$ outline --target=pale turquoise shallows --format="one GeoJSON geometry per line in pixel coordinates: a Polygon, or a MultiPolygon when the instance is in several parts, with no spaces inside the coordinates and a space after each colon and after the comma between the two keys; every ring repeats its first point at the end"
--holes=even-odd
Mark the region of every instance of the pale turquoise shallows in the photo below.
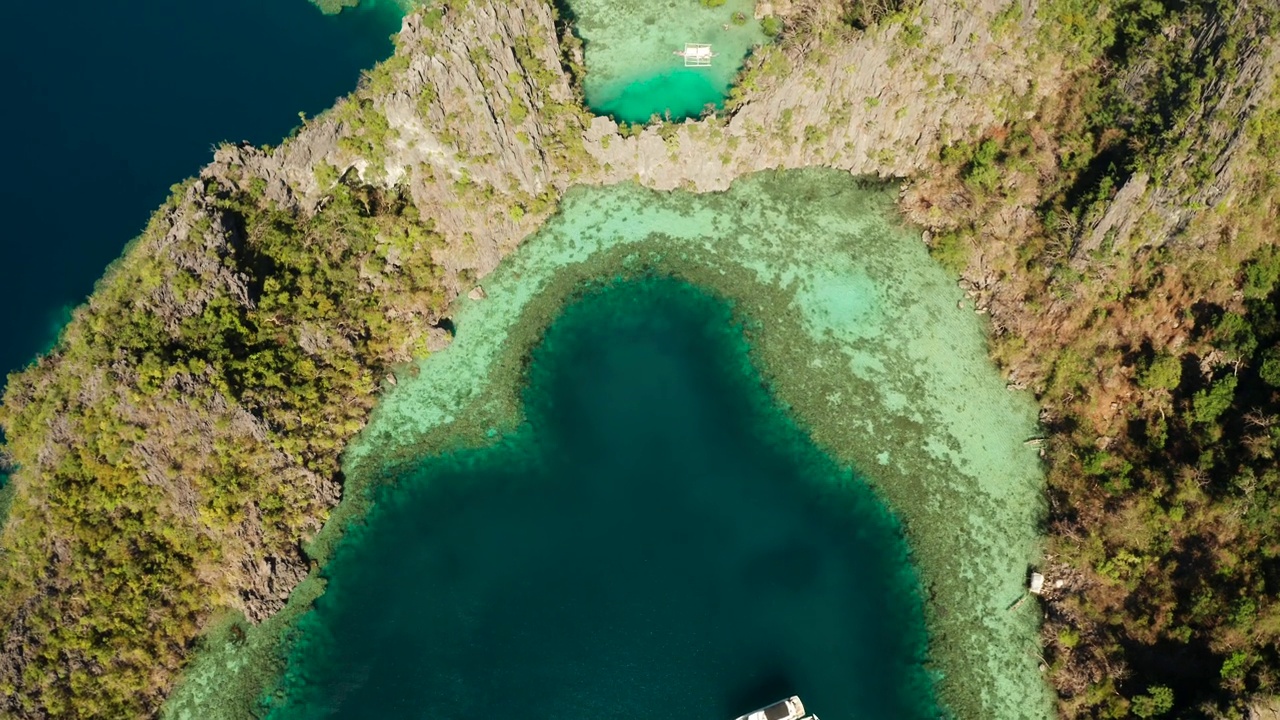
{"type": "Polygon", "coordinates": [[[585,43],[586,76],[583,83],[586,105],[597,113],[627,122],[647,122],[652,115],[678,120],[699,116],[707,104],[721,106],[737,73],[752,47],[767,41],[753,15],[754,0],[729,0],[718,8],[707,8],[695,0],[571,0],[569,4],[576,18],[575,28],[585,43]],[[710,44],[715,55],[709,67],[685,67],[683,59],[672,54],[688,43],[710,44]],[[740,25],[734,23],[735,14],[746,21],[740,25]]]}

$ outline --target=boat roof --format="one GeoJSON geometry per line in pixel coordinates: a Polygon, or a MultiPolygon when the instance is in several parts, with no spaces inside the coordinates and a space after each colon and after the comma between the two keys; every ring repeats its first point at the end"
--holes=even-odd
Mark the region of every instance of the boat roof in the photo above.
{"type": "Polygon", "coordinates": [[[785,699],[763,709],[764,716],[766,720],[792,720],[794,717],[792,709],[785,699]]]}

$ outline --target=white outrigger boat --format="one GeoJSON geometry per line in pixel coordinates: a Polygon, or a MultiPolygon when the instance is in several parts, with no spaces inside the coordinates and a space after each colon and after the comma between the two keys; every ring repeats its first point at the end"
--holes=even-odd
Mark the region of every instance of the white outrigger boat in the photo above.
{"type": "Polygon", "coordinates": [[[713,53],[709,44],[702,44],[686,43],[684,50],[677,50],[672,53],[676,56],[683,58],[686,67],[710,67],[712,59],[719,54],[713,53]]]}
{"type": "Polygon", "coordinates": [[[816,715],[807,714],[803,704],[797,695],[790,697],[737,718],[736,720],[819,720],[816,715]]]}

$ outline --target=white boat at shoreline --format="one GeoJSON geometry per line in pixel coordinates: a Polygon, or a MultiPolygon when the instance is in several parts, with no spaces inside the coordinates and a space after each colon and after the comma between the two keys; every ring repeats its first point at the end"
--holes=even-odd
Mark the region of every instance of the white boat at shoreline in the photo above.
{"type": "Polygon", "coordinates": [[[819,720],[816,715],[807,714],[804,706],[798,696],[790,697],[736,718],[736,720],[819,720]]]}

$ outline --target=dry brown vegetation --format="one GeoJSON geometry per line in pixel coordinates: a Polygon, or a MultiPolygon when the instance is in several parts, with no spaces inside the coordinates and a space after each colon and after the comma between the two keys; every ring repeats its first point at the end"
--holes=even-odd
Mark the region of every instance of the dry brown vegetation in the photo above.
{"type": "Polygon", "coordinates": [[[1269,57],[1276,15],[1261,4],[1209,2],[1159,8],[1149,31],[1119,32],[1127,46],[1078,71],[1070,93],[1049,100],[1033,119],[990,130],[983,141],[944,153],[944,174],[912,184],[902,203],[909,216],[931,229],[934,255],[961,273],[982,311],[992,314],[995,357],[1015,384],[1033,389],[1043,405],[1050,500],[1048,574],[1052,582],[1043,634],[1050,673],[1066,717],[1244,717],[1252,698],[1275,693],[1280,682],[1280,539],[1275,531],[1280,516],[1280,369],[1276,307],[1280,261],[1276,248],[1277,183],[1273,171],[1280,141],[1280,103],[1265,76],[1246,83],[1232,81],[1269,57]],[[1136,203],[1124,190],[1149,181],[1136,203]],[[1200,30],[1195,44],[1176,41],[1200,30]],[[1144,96],[1135,85],[1162,88],[1144,96]]]}

